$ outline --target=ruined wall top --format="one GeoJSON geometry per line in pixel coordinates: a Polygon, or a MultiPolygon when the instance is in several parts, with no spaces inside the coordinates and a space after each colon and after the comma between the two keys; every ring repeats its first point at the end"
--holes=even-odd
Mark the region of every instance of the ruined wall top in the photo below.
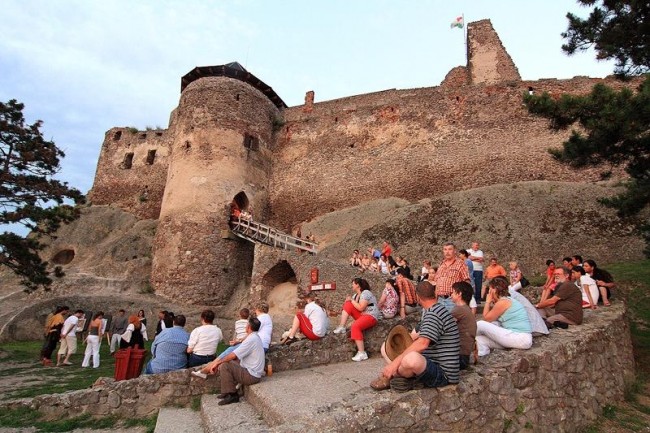
{"type": "Polygon", "coordinates": [[[468,53],[468,66],[470,78],[472,84],[492,84],[507,81],[520,81],[521,77],[517,68],[512,59],[505,49],[497,33],[494,29],[490,20],[487,19],[468,23],[467,47],[468,53]]]}

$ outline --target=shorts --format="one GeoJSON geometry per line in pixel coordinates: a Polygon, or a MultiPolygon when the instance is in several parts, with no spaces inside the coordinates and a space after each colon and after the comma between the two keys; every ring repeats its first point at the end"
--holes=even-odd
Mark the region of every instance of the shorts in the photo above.
{"type": "Polygon", "coordinates": [[[77,351],[77,339],[76,335],[74,336],[67,336],[61,340],[60,347],[58,353],[60,355],[75,354],[77,351]]]}
{"type": "Polygon", "coordinates": [[[444,372],[438,364],[430,359],[425,357],[426,361],[426,367],[424,371],[420,374],[416,376],[418,381],[420,382],[426,387],[432,388],[437,387],[442,387],[448,385],[449,383],[446,376],[445,376],[444,372]]]}

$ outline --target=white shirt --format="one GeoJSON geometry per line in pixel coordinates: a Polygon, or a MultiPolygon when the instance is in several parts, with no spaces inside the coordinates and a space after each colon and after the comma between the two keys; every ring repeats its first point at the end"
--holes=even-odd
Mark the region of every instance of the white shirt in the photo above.
{"type": "MultiPolygon", "coordinates": [[[[469,254],[471,256],[483,258],[484,254],[481,249],[477,250],[469,249],[467,251],[469,254]]],[[[472,261],[473,265],[473,270],[476,271],[483,271],[483,263],[479,261],[473,261],[475,260],[472,261]]],[[[469,278],[472,278],[471,274],[469,278]]]]}
{"type": "Polygon", "coordinates": [[[388,267],[386,262],[380,259],[378,262],[378,265],[381,273],[386,274],[388,274],[388,267]]]}
{"type": "Polygon", "coordinates": [[[215,354],[218,345],[223,339],[222,331],[216,325],[206,324],[196,328],[191,332],[188,343],[188,348],[192,349],[192,353],[202,356],[213,355],[215,354]]]}
{"type": "Polygon", "coordinates": [[[582,294],[582,298],[584,302],[590,302],[585,291],[583,288],[584,285],[587,285],[592,298],[595,304],[599,299],[599,291],[597,285],[595,281],[591,276],[587,275],[582,275],[580,278],[580,287],[582,294]]]}
{"type": "Polygon", "coordinates": [[[243,341],[243,340],[247,335],[246,331],[248,324],[248,320],[244,319],[240,319],[235,322],[235,331],[234,340],[243,341]]]}
{"type": "Polygon", "coordinates": [[[263,313],[257,316],[257,317],[261,324],[260,328],[258,333],[263,345],[263,349],[268,349],[270,345],[272,334],[273,326],[271,316],[267,313],[263,313]]]}
{"type": "Polygon", "coordinates": [[[304,312],[307,317],[312,325],[312,330],[315,335],[319,337],[323,337],[326,335],[329,325],[329,319],[327,314],[324,309],[315,302],[309,302],[305,307],[304,312]]]}
{"type": "Polygon", "coordinates": [[[240,366],[247,369],[250,374],[255,377],[260,378],[264,375],[265,355],[261,339],[257,332],[251,332],[244,340],[233,352],[236,355],[240,362],[240,366]]]}
{"type": "Polygon", "coordinates": [[[72,315],[66,319],[62,328],[62,335],[70,336],[71,337],[75,337],[76,335],[76,329],[79,319],[76,315],[72,315]]]}

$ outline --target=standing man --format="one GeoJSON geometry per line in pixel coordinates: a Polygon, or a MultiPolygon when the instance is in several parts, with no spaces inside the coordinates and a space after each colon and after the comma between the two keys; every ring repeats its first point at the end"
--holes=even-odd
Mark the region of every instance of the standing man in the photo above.
{"type": "Polygon", "coordinates": [[[179,315],[174,317],[173,322],[173,327],[166,329],[157,336],[154,341],[151,348],[153,359],[146,365],[145,374],[155,374],[178,370],[186,368],[188,363],[187,351],[189,335],[184,329],[186,319],[184,315],[179,315]]]}
{"type": "Polygon", "coordinates": [[[403,268],[397,268],[396,284],[398,289],[400,306],[400,317],[403,318],[408,314],[420,311],[417,298],[415,287],[412,281],[406,277],[406,270],[403,268]]]}
{"type": "Polygon", "coordinates": [[[466,251],[469,253],[469,258],[473,264],[473,274],[469,276],[473,277],[474,285],[473,283],[474,290],[474,298],[479,306],[481,302],[481,291],[483,279],[483,270],[484,254],[480,247],[479,242],[474,241],[472,244],[472,248],[466,251]]]}
{"type": "Polygon", "coordinates": [[[156,332],[154,337],[160,334],[163,330],[167,328],[165,321],[165,318],[169,315],[168,311],[164,310],[163,310],[158,313],[158,320],[156,328],[156,332]]]}
{"type": "Polygon", "coordinates": [[[125,332],[128,325],[128,318],[125,313],[125,309],[120,309],[117,314],[113,319],[110,328],[111,339],[110,342],[110,353],[111,355],[119,348],[122,335],[125,332]]]}
{"type": "Polygon", "coordinates": [[[410,390],[416,386],[433,387],[440,387],[459,382],[459,368],[460,336],[457,323],[448,310],[436,302],[436,288],[427,281],[423,281],[418,284],[416,289],[420,305],[424,309],[418,331],[414,329],[411,333],[414,342],[383,369],[380,377],[371,383],[371,387],[377,391],[391,388],[401,392],[410,390]]]}
{"type": "Polygon", "coordinates": [[[76,310],[74,314],[67,318],[64,323],[62,328],[60,337],[61,343],[57,358],[57,366],[66,365],[73,365],[69,361],[71,355],[77,352],[77,344],[76,329],[80,318],[84,316],[83,310],[76,310]],[[61,360],[64,355],[65,357],[62,362],[61,360]]]}
{"type": "Polygon", "coordinates": [[[568,325],[577,325],[581,324],[583,320],[582,297],[581,291],[570,279],[571,272],[568,268],[564,267],[555,268],[554,275],[556,286],[553,296],[543,301],[540,301],[536,306],[540,314],[545,320],[549,329],[555,326],[564,329],[568,328],[568,325]]]}
{"type": "Polygon", "coordinates": [[[450,311],[455,307],[450,298],[452,291],[452,287],[454,283],[464,281],[470,283],[470,278],[467,267],[463,260],[457,256],[456,248],[453,243],[449,242],[443,245],[443,259],[433,279],[436,288],[437,302],[441,303],[450,311]]]}
{"type": "Polygon", "coordinates": [[[218,359],[209,365],[209,371],[214,374],[218,372],[219,376],[221,394],[217,396],[222,400],[217,405],[227,405],[233,403],[239,402],[239,396],[236,388],[238,384],[244,385],[251,385],[259,382],[264,374],[265,356],[265,351],[263,347],[261,338],[258,334],[261,324],[257,318],[250,318],[246,331],[247,335],[243,342],[231,353],[222,359],[218,359]]]}
{"type": "Polygon", "coordinates": [[[189,355],[188,367],[193,367],[205,364],[214,360],[216,351],[219,344],[223,339],[223,334],[219,327],[213,324],[215,316],[214,310],[204,310],[200,317],[201,325],[193,330],[190,335],[188,343],[187,352],[189,355]]]}

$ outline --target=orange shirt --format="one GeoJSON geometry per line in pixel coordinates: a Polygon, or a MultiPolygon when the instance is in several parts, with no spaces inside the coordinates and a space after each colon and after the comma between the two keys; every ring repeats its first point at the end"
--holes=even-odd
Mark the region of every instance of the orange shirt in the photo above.
{"type": "Polygon", "coordinates": [[[491,265],[487,266],[486,269],[486,279],[489,280],[494,278],[498,276],[501,276],[506,277],[507,275],[506,270],[500,265],[498,264],[493,266],[491,265]]]}

